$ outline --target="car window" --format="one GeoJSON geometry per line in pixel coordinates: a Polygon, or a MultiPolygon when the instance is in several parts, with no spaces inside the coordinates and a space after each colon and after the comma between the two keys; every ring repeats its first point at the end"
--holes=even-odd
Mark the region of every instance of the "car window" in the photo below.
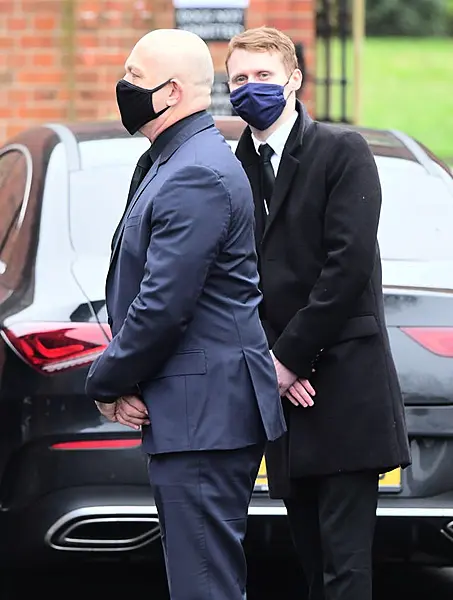
{"type": "Polygon", "coordinates": [[[6,275],[13,265],[14,246],[23,218],[23,209],[27,199],[29,181],[27,176],[28,174],[27,157],[25,152],[19,148],[11,147],[0,151],[0,212],[1,216],[0,223],[0,276],[6,275]]]}
{"type": "Polygon", "coordinates": [[[453,260],[453,244],[452,240],[453,222],[453,186],[448,184],[444,179],[427,173],[423,167],[418,164],[397,159],[377,157],[376,160],[380,175],[383,197],[379,229],[379,240],[382,258],[389,260],[424,261],[433,260],[453,260]]]}
{"type": "Polygon", "coordinates": [[[135,164],[128,165],[113,165],[87,169],[71,174],[70,199],[70,222],[72,243],[77,253],[82,254],[109,254],[112,236],[124,211],[130,183],[135,164]]]}
{"type": "Polygon", "coordinates": [[[71,240],[77,253],[90,256],[94,254],[101,256],[110,253],[111,239],[125,208],[130,183],[138,158],[149,146],[149,141],[143,137],[127,138],[92,140],[79,143],[82,169],[70,174],[70,218],[71,240]]]}
{"type": "MultiPolygon", "coordinates": [[[[137,160],[150,144],[145,138],[133,138],[129,140],[120,139],[100,140],[79,143],[83,169],[70,174],[70,222],[72,243],[77,253],[87,255],[97,254],[98,255],[109,254],[112,236],[124,211],[130,184],[137,160]]],[[[237,142],[233,140],[230,144],[234,151],[237,142]]]]}
{"type": "MultiPolygon", "coordinates": [[[[453,245],[450,234],[453,229],[453,193],[442,178],[431,175],[420,165],[414,161],[378,156],[376,160],[380,175],[383,194],[383,202],[379,230],[379,240],[382,258],[392,260],[440,260],[453,259],[453,245]]],[[[109,254],[112,235],[123,213],[131,178],[137,159],[146,147],[143,141],[131,140],[104,140],[100,142],[84,142],[83,156],[85,168],[71,175],[71,229],[72,241],[77,252],[84,254],[109,254]]],[[[231,148],[235,150],[237,141],[230,141],[231,148]]]]}

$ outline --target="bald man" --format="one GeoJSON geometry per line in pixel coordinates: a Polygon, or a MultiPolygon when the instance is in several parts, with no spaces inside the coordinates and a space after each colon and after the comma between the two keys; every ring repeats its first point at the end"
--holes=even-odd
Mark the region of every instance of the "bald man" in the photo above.
{"type": "Polygon", "coordinates": [[[242,544],[246,529],[247,511],[266,440],[279,439],[285,428],[275,371],[258,313],[261,296],[258,287],[257,259],[254,247],[254,211],[251,189],[244,171],[207,113],[213,79],[213,63],[205,42],[189,32],[162,29],[148,34],[137,43],[126,62],[126,75],[117,85],[117,99],[123,124],[131,135],[139,131],[151,141],[151,148],[140,158],[132,182],[126,210],[114,236],[111,261],[106,284],[106,301],[113,337],[103,355],[92,365],[85,389],[106,418],[142,431],[142,447],[149,456],[149,474],[160,521],[171,600],[241,600],[245,597],[246,565],[242,544]]]}

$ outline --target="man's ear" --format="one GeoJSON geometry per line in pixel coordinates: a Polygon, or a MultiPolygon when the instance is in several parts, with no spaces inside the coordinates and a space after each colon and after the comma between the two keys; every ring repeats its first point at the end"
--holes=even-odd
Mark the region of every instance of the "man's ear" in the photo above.
{"type": "Polygon", "coordinates": [[[290,81],[291,87],[293,91],[297,91],[301,88],[303,80],[303,75],[300,69],[295,69],[290,78],[290,81]]]}
{"type": "Polygon", "coordinates": [[[172,106],[176,105],[180,100],[182,96],[182,87],[181,82],[177,79],[172,79],[169,84],[171,87],[171,92],[167,100],[167,105],[172,106]]]}

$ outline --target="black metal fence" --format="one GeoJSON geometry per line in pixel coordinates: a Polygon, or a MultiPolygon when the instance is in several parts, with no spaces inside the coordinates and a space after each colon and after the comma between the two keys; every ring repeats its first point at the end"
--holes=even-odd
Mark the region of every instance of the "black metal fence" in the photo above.
{"type": "Polygon", "coordinates": [[[350,1],[346,0],[318,0],[316,16],[316,29],[318,60],[318,74],[315,78],[317,93],[317,109],[317,118],[326,121],[337,121],[348,122],[348,47],[351,31],[350,1]],[[334,100],[335,91],[339,96],[339,103],[334,100]]]}

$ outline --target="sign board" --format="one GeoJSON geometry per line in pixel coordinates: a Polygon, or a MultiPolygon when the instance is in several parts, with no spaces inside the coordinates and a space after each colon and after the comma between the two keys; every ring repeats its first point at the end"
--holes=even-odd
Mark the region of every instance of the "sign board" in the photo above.
{"type": "Polygon", "coordinates": [[[217,41],[228,41],[235,35],[244,31],[244,14],[245,10],[249,5],[249,0],[173,0],[173,4],[175,9],[176,28],[190,31],[198,35],[206,42],[217,41]]]}
{"type": "Polygon", "coordinates": [[[212,8],[236,8],[243,9],[248,8],[249,4],[249,0],[173,0],[173,4],[175,9],[212,8]]]}
{"type": "Polygon", "coordinates": [[[186,30],[196,34],[206,42],[221,41],[228,41],[234,36],[244,31],[245,27],[244,10],[241,8],[181,8],[175,10],[176,24],[176,28],[186,30]]]}
{"type": "Polygon", "coordinates": [[[214,77],[214,82],[211,95],[212,101],[209,112],[216,116],[230,116],[234,114],[232,106],[230,102],[230,97],[228,83],[228,79],[225,73],[216,73],[214,77]]]}

